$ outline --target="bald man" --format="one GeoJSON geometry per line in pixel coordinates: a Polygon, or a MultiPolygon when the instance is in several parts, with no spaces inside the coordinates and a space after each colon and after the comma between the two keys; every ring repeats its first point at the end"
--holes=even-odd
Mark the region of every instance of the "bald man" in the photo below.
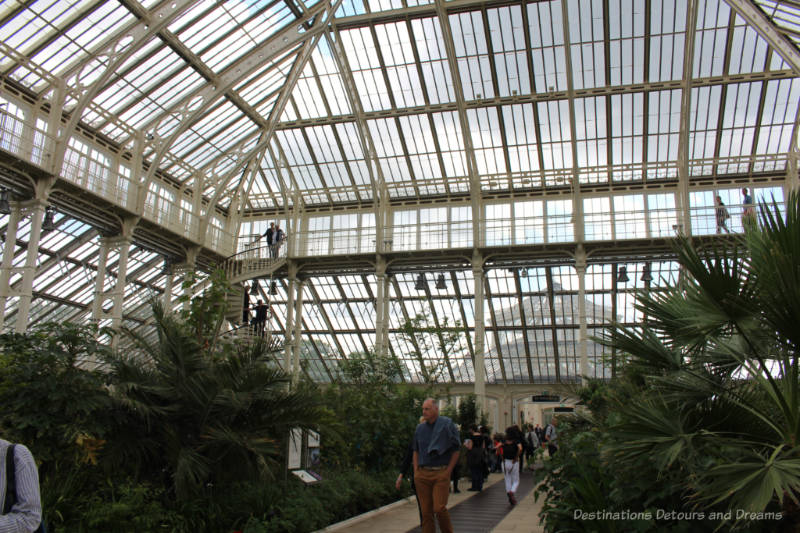
{"type": "Polygon", "coordinates": [[[413,461],[416,490],[422,513],[422,533],[435,533],[434,514],[437,519],[442,533],[453,533],[453,527],[447,509],[447,504],[451,474],[458,460],[460,444],[458,431],[452,420],[444,416],[440,416],[438,407],[432,398],[428,398],[423,402],[422,411],[424,422],[419,424],[415,432],[413,443],[413,461]]]}

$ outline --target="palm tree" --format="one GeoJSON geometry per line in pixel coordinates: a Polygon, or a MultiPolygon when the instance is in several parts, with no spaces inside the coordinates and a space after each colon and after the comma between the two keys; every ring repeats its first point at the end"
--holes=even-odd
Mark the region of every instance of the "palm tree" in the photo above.
{"type": "Polygon", "coordinates": [[[115,464],[136,464],[140,474],[171,485],[179,499],[186,500],[209,484],[248,479],[269,479],[280,462],[286,438],[292,427],[315,427],[322,410],[319,394],[303,384],[290,388],[290,379],[275,362],[273,348],[261,343],[246,345],[227,341],[218,334],[216,317],[225,298],[209,297],[222,301],[193,306],[188,316],[166,313],[158,303],[153,303],[153,316],[158,338],[152,343],[132,332],[127,332],[137,348],[129,353],[117,353],[108,361],[112,394],[117,406],[118,433],[124,446],[107,451],[116,455],[115,464]]]}
{"type": "Polygon", "coordinates": [[[800,493],[800,387],[798,358],[800,345],[800,199],[797,192],[791,192],[783,215],[777,203],[759,205],[759,223],[732,245],[719,244],[701,250],[688,238],[680,238],[677,247],[678,260],[687,275],[681,285],[660,292],[640,293],[638,306],[648,321],[637,328],[617,326],[600,341],[627,354],[626,378],[640,387],[641,397],[618,406],[618,417],[611,419],[610,434],[615,437],[607,457],[625,463],[650,458],[663,474],[678,472],[686,498],[687,506],[699,504],[753,512],[780,511],[785,531],[796,531],[799,521],[798,504],[800,493]]]}

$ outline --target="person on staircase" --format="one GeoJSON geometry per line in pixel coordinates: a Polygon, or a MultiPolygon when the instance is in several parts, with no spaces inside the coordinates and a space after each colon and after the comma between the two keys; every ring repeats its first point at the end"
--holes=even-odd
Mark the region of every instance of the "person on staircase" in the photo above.
{"type": "Polygon", "coordinates": [[[272,253],[271,257],[276,259],[279,255],[279,251],[281,246],[286,239],[286,235],[284,231],[280,228],[280,223],[276,223],[273,238],[272,249],[271,247],[272,253]]]}
{"type": "Polygon", "coordinates": [[[266,238],[266,240],[270,255],[272,258],[273,251],[273,247],[275,228],[275,223],[271,222],[269,227],[262,236],[266,238]]]}
{"type": "Polygon", "coordinates": [[[258,300],[255,310],[255,317],[254,321],[255,327],[255,331],[259,336],[263,335],[267,318],[268,307],[260,300],[258,300]]]}

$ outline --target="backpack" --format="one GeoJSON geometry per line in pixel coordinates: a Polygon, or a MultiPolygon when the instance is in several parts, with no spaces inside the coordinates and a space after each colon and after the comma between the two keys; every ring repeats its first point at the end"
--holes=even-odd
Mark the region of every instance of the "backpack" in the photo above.
{"type": "MultiPolygon", "coordinates": [[[[2,507],[2,514],[8,514],[11,510],[17,500],[16,493],[16,484],[15,445],[13,444],[8,447],[6,454],[6,493],[5,500],[2,507]]],[[[42,516],[39,526],[33,533],[47,533],[46,527],[44,521],[44,517],[42,516]]]]}

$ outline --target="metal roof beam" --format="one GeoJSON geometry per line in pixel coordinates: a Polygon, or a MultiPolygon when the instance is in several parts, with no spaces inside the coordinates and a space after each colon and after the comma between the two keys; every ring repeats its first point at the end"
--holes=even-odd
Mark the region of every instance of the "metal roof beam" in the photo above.
{"type": "Polygon", "coordinates": [[[782,29],[778,28],[752,0],[725,0],[728,5],[752,27],[756,30],[793,70],[796,76],[800,76],[800,51],[794,43],[784,34],[782,29]]]}

